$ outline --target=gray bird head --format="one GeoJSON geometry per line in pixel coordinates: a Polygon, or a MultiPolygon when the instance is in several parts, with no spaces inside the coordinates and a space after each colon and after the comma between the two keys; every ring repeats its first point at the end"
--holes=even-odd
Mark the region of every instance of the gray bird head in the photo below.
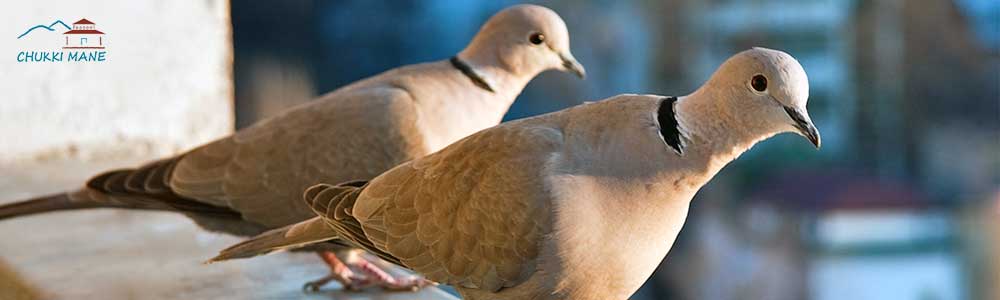
{"type": "Polygon", "coordinates": [[[728,99],[725,109],[728,115],[746,125],[747,129],[762,135],[767,135],[785,132],[794,132],[806,138],[818,149],[821,144],[821,138],[806,109],[809,91],[808,79],[804,70],[797,60],[785,52],[763,48],[753,48],[737,54],[726,61],[716,72],[705,86],[724,93],[719,95],[728,99]]]}
{"type": "Polygon", "coordinates": [[[498,12],[487,21],[460,56],[495,63],[515,75],[532,77],[543,71],[554,69],[575,74],[581,78],[585,78],[585,69],[574,57],[570,51],[568,31],[564,22],[554,11],[541,6],[525,4],[513,6],[498,12]]]}

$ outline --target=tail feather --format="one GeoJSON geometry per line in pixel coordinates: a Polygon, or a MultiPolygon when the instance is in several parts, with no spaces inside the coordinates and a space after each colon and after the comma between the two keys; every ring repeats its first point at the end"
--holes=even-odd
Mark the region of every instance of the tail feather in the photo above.
{"type": "Polygon", "coordinates": [[[27,200],[4,205],[0,205],[0,220],[29,215],[54,211],[81,209],[103,207],[107,205],[94,202],[76,200],[67,193],[60,193],[58,194],[48,195],[27,200]]]}
{"type": "Polygon", "coordinates": [[[205,263],[211,263],[233,259],[246,258],[267,254],[275,251],[290,250],[336,239],[338,237],[336,231],[329,227],[322,218],[318,217],[312,219],[263,233],[255,237],[220,251],[216,257],[210,259],[205,263]]]}
{"type": "Polygon", "coordinates": [[[136,169],[123,169],[104,172],[88,180],[85,187],[75,192],[50,195],[0,206],[0,220],[33,214],[56,211],[91,208],[120,208],[149,210],[178,211],[216,218],[241,219],[241,214],[230,207],[218,206],[183,197],[173,192],[168,183],[173,168],[182,155],[149,163],[136,169]]]}

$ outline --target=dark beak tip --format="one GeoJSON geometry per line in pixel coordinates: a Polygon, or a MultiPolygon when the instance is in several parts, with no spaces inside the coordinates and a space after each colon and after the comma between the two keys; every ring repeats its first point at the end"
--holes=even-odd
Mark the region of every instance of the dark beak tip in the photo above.
{"type": "Polygon", "coordinates": [[[819,134],[817,130],[813,126],[809,126],[806,130],[803,131],[806,137],[815,147],[818,151],[821,148],[822,142],[821,136],[819,134]]]}
{"type": "Polygon", "coordinates": [[[567,71],[572,73],[581,79],[586,79],[586,71],[578,63],[570,62],[572,61],[567,61],[565,62],[564,63],[564,67],[567,71]]]}
{"type": "Polygon", "coordinates": [[[576,60],[569,59],[564,56],[560,55],[563,60],[563,68],[568,72],[572,73],[581,79],[586,79],[586,72],[584,67],[580,63],[575,61],[576,60]]]}
{"type": "Polygon", "coordinates": [[[787,114],[792,120],[794,122],[794,126],[802,136],[809,140],[817,149],[821,149],[821,137],[817,128],[807,119],[803,116],[804,114],[793,108],[785,106],[783,107],[787,114]]]}

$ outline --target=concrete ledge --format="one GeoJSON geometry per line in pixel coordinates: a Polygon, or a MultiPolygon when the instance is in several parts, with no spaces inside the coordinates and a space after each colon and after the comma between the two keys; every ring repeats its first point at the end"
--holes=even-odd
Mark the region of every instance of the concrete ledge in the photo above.
{"type": "MultiPolygon", "coordinates": [[[[452,300],[457,298],[435,287],[426,288],[416,293],[404,292],[385,293],[374,289],[358,293],[343,292],[334,282],[318,293],[302,293],[301,287],[303,283],[326,275],[327,269],[315,255],[308,253],[281,253],[250,259],[206,265],[201,263],[225,247],[240,241],[237,237],[206,232],[181,215],[163,212],[148,212],[104,209],[45,214],[3,221],[0,226],[0,299],[175,299],[407,299],[452,300]]],[[[138,160],[109,163],[83,163],[76,161],[55,161],[42,164],[19,164],[17,168],[0,168],[0,204],[29,197],[77,187],[84,179],[97,172],[111,168],[135,165],[138,160]]],[[[391,267],[390,272],[407,272],[399,267],[391,267]]]]}

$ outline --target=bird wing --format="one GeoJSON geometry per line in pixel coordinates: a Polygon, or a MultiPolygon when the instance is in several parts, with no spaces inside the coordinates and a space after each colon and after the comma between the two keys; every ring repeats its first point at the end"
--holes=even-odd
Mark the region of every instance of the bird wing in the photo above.
{"type": "Polygon", "coordinates": [[[212,143],[186,153],[173,169],[169,184],[170,188],[179,195],[219,206],[229,207],[240,213],[244,219],[269,227],[278,227],[294,223],[315,216],[301,199],[302,193],[308,187],[321,182],[341,182],[360,179],[370,179],[398,164],[426,154],[416,124],[418,116],[411,95],[404,89],[389,86],[349,90],[329,95],[319,100],[291,110],[242,130],[233,136],[212,143]]]}
{"type": "Polygon", "coordinates": [[[180,157],[172,157],[148,163],[135,169],[124,169],[108,171],[93,177],[87,181],[86,187],[77,193],[75,197],[82,197],[106,207],[117,207],[170,210],[201,215],[206,217],[239,219],[240,214],[226,207],[221,207],[185,198],[177,195],[169,188],[167,179],[180,157]]]}
{"type": "Polygon", "coordinates": [[[536,271],[536,263],[542,238],[550,229],[550,197],[541,177],[561,146],[562,136],[559,130],[544,126],[519,126],[516,121],[485,130],[464,139],[434,154],[397,167],[372,181],[353,205],[352,213],[362,228],[368,243],[382,252],[389,254],[403,265],[423,274],[432,280],[464,287],[484,289],[493,291],[516,285],[536,271]]]}
{"type": "Polygon", "coordinates": [[[248,258],[277,251],[289,250],[337,239],[338,235],[322,218],[315,217],[308,220],[265,232],[245,241],[231,246],[220,251],[218,255],[208,260],[209,263],[242,258],[248,258]]]}

